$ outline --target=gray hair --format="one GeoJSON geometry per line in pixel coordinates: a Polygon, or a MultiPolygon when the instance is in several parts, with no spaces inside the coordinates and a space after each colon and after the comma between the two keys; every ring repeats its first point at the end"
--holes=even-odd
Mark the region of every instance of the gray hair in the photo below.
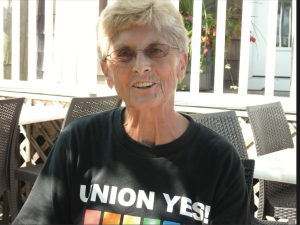
{"type": "Polygon", "coordinates": [[[98,19],[96,30],[97,32],[97,50],[99,59],[102,60],[106,57],[109,46],[114,37],[120,32],[135,26],[142,26],[150,24],[164,37],[168,40],[170,40],[172,44],[177,46],[184,52],[188,53],[188,38],[187,31],[184,26],[183,19],[181,15],[171,2],[170,0],[115,0],[115,2],[104,9],[98,19]]]}

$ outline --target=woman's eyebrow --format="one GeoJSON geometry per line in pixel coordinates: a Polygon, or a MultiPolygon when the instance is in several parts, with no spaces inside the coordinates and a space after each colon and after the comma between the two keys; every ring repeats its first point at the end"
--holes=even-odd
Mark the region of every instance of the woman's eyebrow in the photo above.
{"type": "MultiPolygon", "coordinates": [[[[132,45],[124,44],[121,43],[120,45],[114,45],[117,47],[113,48],[116,50],[123,49],[136,49],[136,45],[132,45]]],[[[161,42],[157,40],[158,41],[154,41],[148,44],[145,48],[151,45],[162,44],[161,42]]]]}

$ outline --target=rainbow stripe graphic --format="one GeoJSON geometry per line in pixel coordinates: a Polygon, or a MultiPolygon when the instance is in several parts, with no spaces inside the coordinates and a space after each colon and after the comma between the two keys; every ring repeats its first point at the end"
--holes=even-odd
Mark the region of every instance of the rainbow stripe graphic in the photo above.
{"type": "Polygon", "coordinates": [[[149,225],[153,224],[156,225],[180,225],[180,223],[173,222],[171,221],[162,221],[158,219],[150,218],[143,218],[131,215],[125,215],[109,212],[104,212],[97,210],[91,210],[87,209],[85,212],[84,223],[86,225],[96,224],[109,225],[149,225]],[[101,220],[102,218],[102,224],[101,222],[100,224],[101,220]]]}

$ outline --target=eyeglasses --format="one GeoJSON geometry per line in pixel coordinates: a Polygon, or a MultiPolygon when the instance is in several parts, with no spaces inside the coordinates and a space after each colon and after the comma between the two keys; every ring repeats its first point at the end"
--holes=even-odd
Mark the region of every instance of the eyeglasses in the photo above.
{"type": "Polygon", "coordinates": [[[181,49],[178,47],[174,46],[170,46],[166,44],[152,44],[150,45],[144,49],[132,50],[128,48],[120,49],[112,52],[104,58],[106,59],[108,58],[113,61],[122,62],[126,62],[130,61],[133,57],[135,57],[138,51],[143,51],[144,54],[150,58],[160,58],[164,57],[169,54],[169,49],[172,48],[177,49],[181,49]]]}

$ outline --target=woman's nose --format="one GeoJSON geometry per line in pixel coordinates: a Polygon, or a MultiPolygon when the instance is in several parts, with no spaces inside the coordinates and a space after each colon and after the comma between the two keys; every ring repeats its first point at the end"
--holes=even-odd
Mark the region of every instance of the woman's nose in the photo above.
{"type": "Polygon", "coordinates": [[[149,57],[145,55],[143,50],[137,50],[135,56],[132,60],[133,60],[133,65],[132,70],[135,72],[140,74],[141,75],[146,72],[152,71],[151,70],[151,65],[150,61],[151,61],[149,57]]]}

